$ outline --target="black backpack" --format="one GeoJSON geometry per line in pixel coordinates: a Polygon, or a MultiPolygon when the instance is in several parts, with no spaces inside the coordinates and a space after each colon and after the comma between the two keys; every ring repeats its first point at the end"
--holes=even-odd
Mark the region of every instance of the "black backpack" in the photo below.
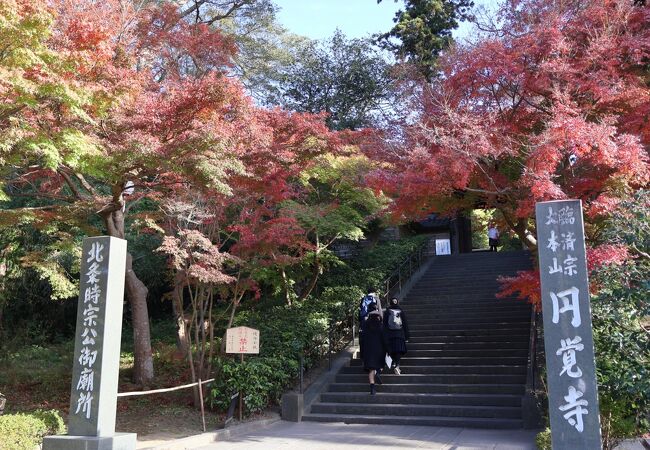
{"type": "Polygon", "coordinates": [[[393,330],[402,330],[402,320],[401,316],[402,312],[400,309],[388,309],[388,318],[387,323],[388,329],[393,330]]]}
{"type": "Polygon", "coordinates": [[[366,320],[370,312],[377,309],[377,305],[376,300],[373,295],[365,295],[362,299],[359,310],[359,319],[361,323],[366,320]]]}

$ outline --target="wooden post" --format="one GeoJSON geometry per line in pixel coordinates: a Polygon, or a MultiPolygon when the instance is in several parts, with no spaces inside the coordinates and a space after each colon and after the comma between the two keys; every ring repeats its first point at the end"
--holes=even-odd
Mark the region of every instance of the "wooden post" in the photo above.
{"type": "Polygon", "coordinates": [[[202,381],[200,377],[198,380],[199,395],[201,410],[202,421],[203,431],[206,432],[205,412],[204,411],[204,402],[202,390],[202,381]]]}
{"type": "MultiPolygon", "coordinates": [[[[241,390],[239,393],[239,421],[241,422],[243,419],[243,393],[241,390]]],[[[240,363],[243,364],[244,362],[244,353],[240,354],[240,363]]]]}
{"type": "MultiPolygon", "coordinates": [[[[226,353],[231,354],[240,354],[240,363],[244,365],[244,354],[259,354],[259,330],[254,329],[247,327],[236,327],[234,328],[229,328],[226,332],[226,353]]],[[[239,394],[239,420],[243,421],[243,413],[244,405],[243,396],[244,392],[240,389],[239,394]]]]}

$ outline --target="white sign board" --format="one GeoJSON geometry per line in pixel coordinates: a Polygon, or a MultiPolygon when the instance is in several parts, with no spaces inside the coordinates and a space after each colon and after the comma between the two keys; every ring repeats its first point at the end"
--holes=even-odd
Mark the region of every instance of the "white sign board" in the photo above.
{"type": "Polygon", "coordinates": [[[245,354],[259,354],[259,330],[247,327],[235,327],[227,330],[226,335],[226,353],[245,354]]]}
{"type": "Polygon", "coordinates": [[[436,239],[436,255],[450,255],[451,253],[450,243],[450,239],[436,239]]]}

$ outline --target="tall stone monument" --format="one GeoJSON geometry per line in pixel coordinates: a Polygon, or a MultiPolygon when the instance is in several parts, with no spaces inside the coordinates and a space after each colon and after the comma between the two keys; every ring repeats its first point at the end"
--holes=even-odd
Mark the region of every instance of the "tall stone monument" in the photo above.
{"type": "Polygon", "coordinates": [[[115,433],[115,428],[121,333],[127,244],[125,240],[104,236],[84,239],[81,266],[80,292],[78,305],[68,430],[68,435],[45,437],[43,450],[134,450],[136,443],[136,435],[132,433],[115,433]]]}
{"type": "Polygon", "coordinates": [[[554,450],[597,450],[602,448],[601,439],[589,292],[588,287],[585,244],[581,200],[564,200],[536,203],[536,216],[543,316],[552,446],[554,450]]]}

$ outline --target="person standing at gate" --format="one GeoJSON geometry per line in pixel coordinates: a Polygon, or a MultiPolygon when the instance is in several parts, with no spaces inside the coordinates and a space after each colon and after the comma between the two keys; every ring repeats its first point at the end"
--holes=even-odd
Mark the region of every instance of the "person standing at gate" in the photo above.
{"type": "Polygon", "coordinates": [[[489,242],[490,252],[497,252],[497,248],[499,245],[499,231],[494,222],[490,222],[488,226],[488,236],[489,242]]]}
{"type": "Polygon", "coordinates": [[[400,363],[401,358],[407,353],[406,343],[410,337],[406,316],[400,306],[397,298],[392,298],[384,315],[383,321],[388,344],[388,352],[392,360],[392,368],[397,376],[401,374],[400,363]]]}
{"type": "Polygon", "coordinates": [[[388,350],[388,347],[381,316],[378,310],[372,309],[369,313],[367,318],[362,325],[361,342],[363,350],[361,357],[363,361],[364,369],[368,372],[370,388],[370,395],[376,395],[375,383],[382,384],[380,373],[385,363],[385,357],[388,350]]]}

